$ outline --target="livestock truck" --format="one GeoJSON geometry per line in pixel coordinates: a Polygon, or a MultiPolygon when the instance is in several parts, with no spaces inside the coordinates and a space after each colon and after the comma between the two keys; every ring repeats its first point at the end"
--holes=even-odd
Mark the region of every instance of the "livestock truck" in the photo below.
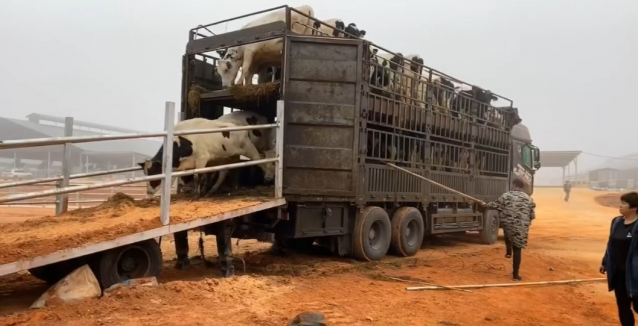
{"type": "MultiPolygon", "coordinates": [[[[439,80],[455,81],[457,85],[472,86],[423,65],[416,75],[392,71],[380,55],[383,49],[368,41],[356,38],[338,38],[313,32],[311,36],[297,34],[282,20],[218,35],[203,35],[212,24],[191,30],[186,53],[183,57],[182,110],[184,119],[199,117],[214,119],[223,114],[224,107],[257,112],[282,123],[283,137],[277,140],[283,149],[283,195],[287,205],[237,220],[239,224],[245,223],[242,236],[257,238],[264,232],[274,235],[276,244],[300,249],[316,243],[327,246],[340,255],[351,255],[366,261],[381,259],[389,251],[402,256],[413,256],[419,249],[424,236],[456,232],[477,231],[483,243],[492,244],[497,240],[499,225],[498,212],[484,209],[466,198],[387,165],[391,163],[480,200],[492,201],[509,189],[513,177],[520,177],[527,183],[527,192],[532,193],[535,170],[539,168],[539,149],[534,146],[528,129],[520,123],[517,110],[508,99],[497,97],[508,106],[499,108],[477,101],[468,91],[453,95],[453,89],[443,89],[439,80]],[[236,85],[224,90],[217,68],[220,60],[214,53],[224,53],[230,48],[275,39],[281,40],[281,64],[276,88],[263,84],[249,86],[236,85]],[[442,108],[436,97],[452,99],[455,104],[442,108]],[[200,95],[195,107],[191,104],[195,90],[207,89],[200,95]],[[252,88],[260,96],[246,97],[237,95],[249,93],[252,88]],[[373,78],[372,75],[391,78],[390,82],[373,78]],[[412,92],[399,92],[398,83],[412,92]],[[263,89],[275,90],[264,95],[263,89]]],[[[288,22],[293,14],[305,15],[287,6],[272,9],[285,11],[288,22]]],[[[404,66],[411,65],[406,57],[404,66]]]]}
{"type": "MultiPolygon", "coordinates": [[[[191,29],[183,61],[181,119],[200,117],[214,119],[224,114],[224,107],[261,113],[278,126],[276,149],[278,163],[273,194],[223,196],[195,203],[177,199],[169,203],[162,207],[162,223],[157,222],[158,206],[147,205],[127,214],[109,217],[107,221],[94,217],[61,217],[55,223],[45,222],[50,232],[43,232],[36,222],[0,230],[0,276],[28,269],[35,277],[53,283],[83,264],[89,264],[103,287],[132,278],[159,275],[163,259],[159,244],[163,236],[175,234],[176,253],[188,251],[187,244],[177,239],[188,230],[202,227],[217,235],[219,256],[227,275],[232,274],[230,238],[268,239],[280,248],[304,249],[316,243],[327,247],[339,255],[349,255],[364,261],[379,260],[389,253],[401,256],[412,256],[420,249],[424,237],[435,234],[477,232],[483,244],[493,244],[497,239],[499,228],[499,212],[484,209],[472,200],[440,187],[432,181],[486,202],[493,200],[509,189],[513,177],[523,178],[531,195],[535,170],[540,168],[539,153],[511,101],[497,95],[499,102],[509,102],[504,106],[496,107],[481,99],[482,89],[457,92],[443,85],[472,86],[408,58],[399,66],[382,58],[399,57],[364,39],[296,34],[290,23],[291,14],[302,14],[286,5],[251,15],[280,9],[289,18],[218,35],[207,33],[210,27],[233,19],[191,29]],[[220,59],[214,55],[218,50],[277,39],[281,42],[280,76],[277,81],[223,88],[217,69],[220,59]],[[426,179],[398,170],[395,166],[405,169],[426,179]],[[414,64],[419,70],[407,70],[414,64]]],[[[0,142],[0,149],[97,140],[70,138],[0,142]]],[[[37,196],[56,195],[97,185],[44,191],[37,196]]],[[[140,177],[128,180],[103,182],[99,187],[107,187],[146,180],[140,177]]],[[[33,193],[0,197],[0,203],[33,197],[33,193]]],[[[144,135],[98,137],[99,139],[130,139],[144,135]]],[[[172,126],[171,108],[168,104],[165,125],[172,126]]]]}

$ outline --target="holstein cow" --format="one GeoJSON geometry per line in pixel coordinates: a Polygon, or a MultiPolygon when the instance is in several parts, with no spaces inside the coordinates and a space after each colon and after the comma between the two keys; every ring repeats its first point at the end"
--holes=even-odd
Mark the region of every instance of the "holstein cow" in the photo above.
{"type": "MultiPolygon", "coordinates": [[[[210,121],[216,121],[224,123],[229,123],[233,126],[259,125],[268,123],[266,117],[249,111],[235,111],[222,116],[216,120],[207,120],[210,121]]],[[[274,130],[270,129],[247,130],[249,139],[259,153],[267,155],[274,138],[274,130]]],[[[208,196],[215,192],[221,186],[230,170],[224,170],[207,174],[204,184],[195,183],[197,187],[203,187],[204,189],[198,188],[197,194],[206,191],[208,196]],[[218,176],[216,183],[210,188],[207,186],[216,173],[218,176]]],[[[161,167],[163,156],[163,148],[160,148],[157,154],[150,160],[139,164],[143,169],[146,175],[162,174],[161,167]]],[[[200,129],[203,119],[199,118],[193,122],[194,119],[184,121],[175,126],[175,130],[185,130],[200,129]]],[[[239,154],[223,158],[209,161],[207,167],[239,162],[243,155],[239,154]]],[[[162,181],[158,180],[156,181],[149,181],[147,185],[147,194],[151,195],[157,192],[162,181]]],[[[182,184],[189,184],[195,179],[192,175],[181,177],[182,184]]],[[[243,172],[254,176],[259,177],[259,172],[251,171],[248,166],[243,172]]],[[[179,165],[178,155],[174,151],[173,168],[177,168],[179,165]]],[[[242,179],[241,174],[235,178],[245,184],[252,184],[248,180],[242,179]]],[[[272,180],[270,174],[274,173],[274,169],[271,173],[263,173],[264,178],[272,180]]],[[[257,180],[254,184],[258,184],[262,180],[257,180]]],[[[211,136],[216,134],[201,134],[211,136]]],[[[222,151],[226,148],[222,144],[222,151]]],[[[235,188],[238,186],[235,182],[235,188]]]]}
{"type": "Polygon", "coordinates": [[[373,89],[373,93],[375,93],[388,96],[394,99],[398,97],[397,91],[401,89],[397,85],[399,81],[399,77],[403,70],[404,63],[403,56],[401,53],[394,54],[388,53],[377,55],[375,50],[372,50],[373,58],[371,58],[370,77],[370,84],[378,89],[373,89]]]}
{"type": "MultiPolygon", "coordinates": [[[[281,55],[283,48],[283,40],[279,38],[256,43],[238,46],[229,48],[225,51],[217,51],[223,59],[220,59],[217,68],[222,80],[222,87],[227,88],[234,85],[240,66],[242,69],[243,85],[250,85],[255,74],[259,72],[261,68],[269,66],[281,66],[281,55]]],[[[298,34],[307,35],[312,35],[312,19],[301,15],[293,10],[291,13],[291,23],[292,31],[298,34]]],[[[278,21],[285,21],[286,12],[284,8],[268,14],[245,25],[242,29],[256,26],[278,21]]],[[[309,6],[306,5],[294,8],[310,17],[314,17],[314,10],[309,6]]]]}
{"type": "Polygon", "coordinates": [[[473,85],[471,90],[461,90],[453,101],[453,110],[460,113],[481,118],[484,116],[490,106],[491,101],[499,99],[488,90],[486,91],[473,85]]]}
{"type": "Polygon", "coordinates": [[[351,23],[346,27],[345,23],[340,19],[333,18],[328,20],[324,21],[325,25],[317,21],[313,23],[313,35],[325,36],[340,37],[344,37],[349,38],[352,36],[359,38],[363,38],[367,32],[365,30],[361,30],[357,27],[355,23],[351,23]]]}

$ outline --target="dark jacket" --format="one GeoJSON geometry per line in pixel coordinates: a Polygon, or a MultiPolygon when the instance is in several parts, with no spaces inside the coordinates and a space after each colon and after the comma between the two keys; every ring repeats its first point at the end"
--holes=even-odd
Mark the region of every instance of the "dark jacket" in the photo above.
{"type": "MultiPolygon", "coordinates": [[[[632,238],[627,260],[626,281],[627,291],[630,297],[638,297],[638,223],[632,228],[632,238]]],[[[615,267],[613,261],[613,254],[617,251],[613,244],[608,240],[606,251],[601,264],[606,268],[607,274],[608,287],[609,291],[614,290],[615,283],[615,267]]],[[[610,231],[610,239],[615,228],[620,226],[625,222],[621,215],[612,220],[610,231]]]]}

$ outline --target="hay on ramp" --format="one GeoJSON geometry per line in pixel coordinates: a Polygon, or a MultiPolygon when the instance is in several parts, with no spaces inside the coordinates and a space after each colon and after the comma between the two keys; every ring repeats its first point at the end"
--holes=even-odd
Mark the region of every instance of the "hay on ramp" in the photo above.
{"type": "Polygon", "coordinates": [[[234,85],[229,88],[229,93],[236,99],[243,102],[258,101],[261,99],[266,99],[272,97],[277,97],[279,93],[280,82],[269,82],[255,85],[234,85]]]}
{"type": "Polygon", "coordinates": [[[201,94],[209,91],[207,89],[194,83],[190,85],[189,91],[187,96],[188,104],[188,109],[192,117],[197,117],[201,116],[200,108],[201,100],[201,94]]]}

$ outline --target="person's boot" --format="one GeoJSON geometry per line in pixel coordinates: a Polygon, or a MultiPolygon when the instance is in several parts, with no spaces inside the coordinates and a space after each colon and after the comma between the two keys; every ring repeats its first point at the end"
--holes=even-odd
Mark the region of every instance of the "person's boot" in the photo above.
{"type": "Polygon", "coordinates": [[[512,280],[515,281],[522,281],[522,277],[519,275],[513,275],[513,276],[512,280]]]}

